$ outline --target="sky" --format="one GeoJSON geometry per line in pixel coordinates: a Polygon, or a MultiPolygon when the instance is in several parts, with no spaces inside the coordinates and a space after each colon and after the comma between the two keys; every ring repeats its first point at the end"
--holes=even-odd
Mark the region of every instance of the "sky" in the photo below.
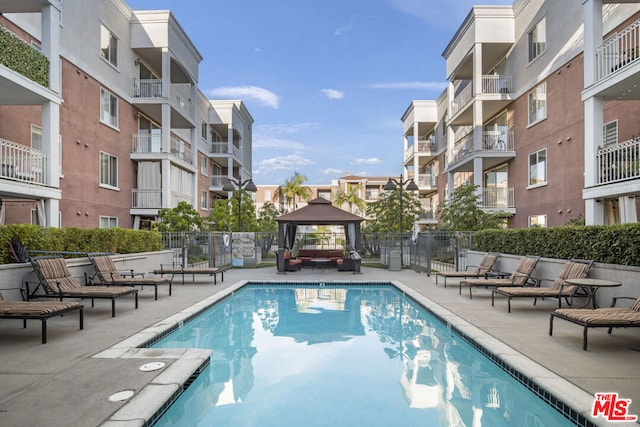
{"type": "Polygon", "coordinates": [[[252,176],[256,185],[281,185],[297,172],[307,177],[306,185],[326,185],[346,174],[365,176],[399,176],[402,172],[403,142],[401,117],[413,100],[436,100],[446,86],[445,63],[442,53],[474,4],[512,4],[512,0],[475,1],[468,0],[126,0],[132,9],[170,10],[203,57],[199,67],[198,87],[210,99],[241,99],[253,118],[252,176]]]}

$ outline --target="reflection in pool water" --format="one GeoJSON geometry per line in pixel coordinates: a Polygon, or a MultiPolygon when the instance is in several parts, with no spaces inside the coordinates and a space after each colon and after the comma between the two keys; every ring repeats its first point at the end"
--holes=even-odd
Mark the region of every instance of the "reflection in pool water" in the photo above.
{"type": "Polygon", "coordinates": [[[211,363],[157,422],[155,426],[359,426],[526,426],[530,427],[574,425],[449,329],[391,286],[306,287],[254,285],[243,288],[152,346],[166,348],[187,347],[212,349],[211,363]]]}

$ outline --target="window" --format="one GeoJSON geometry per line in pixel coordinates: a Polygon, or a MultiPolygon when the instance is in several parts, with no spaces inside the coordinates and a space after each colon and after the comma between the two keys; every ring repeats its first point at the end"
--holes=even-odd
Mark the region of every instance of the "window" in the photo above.
{"type": "Polygon", "coordinates": [[[375,200],[378,198],[379,194],[379,186],[366,186],[365,191],[365,200],[375,200]]]}
{"type": "Polygon", "coordinates": [[[201,155],[201,173],[204,175],[208,175],[209,166],[208,163],[208,159],[206,155],[201,155]]]}
{"type": "Polygon", "coordinates": [[[534,216],[529,216],[528,220],[528,224],[530,228],[539,227],[546,227],[547,225],[547,216],[545,215],[532,215],[534,216]]]}
{"type": "Polygon", "coordinates": [[[107,28],[101,24],[101,57],[115,67],[119,66],[118,65],[117,54],[118,44],[118,40],[112,32],[107,28]]]}
{"type": "Polygon", "coordinates": [[[201,126],[201,138],[205,140],[206,142],[208,135],[208,124],[204,122],[203,122],[201,126]]]}
{"type": "Polygon", "coordinates": [[[103,88],[101,88],[101,92],[100,121],[117,129],[118,125],[118,99],[113,95],[109,92],[103,88]]]}
{"type": "Polygon", "coordinates": [[[209,199],[208,191],[201,191],[201,208],[204,209],[208,209],[208,197],[209,199]]]}
{"type": "Polygon", "coordinates": [[[529,186],[535,186],[542,185],[546,184],[547,177],[546,176],[546,148],[535,153],[529,155],[529,186]]]}
{"type": "Polygon", "coordinates": [[[271,200],[272,198],[272,191],[270,190],[264,190],[264,200],[267,201],[271,200]]]}
{"type": "Polygon", "coordinates": [[[542,54],[546,49],[546,23],[544,18],[536,24],[536,25],[528,34],[528,58],[530,62],[542,54]]]}
{"type": "Polygon", "coordinates": [[[613,121],[604,125],[603,130],[603,141],[605,145],[614,144],[618,143],[618,130],[617,121],[613,121]]]}
{"type": "Polygon", "coordinates": [[[318,197],[327,200],[331,201],[331,194],[330,190],[318,190],[318,197]]]}
{"type": "Polygon", "coordinates": [[[528,105],[529,111],[528,120],[528,124],[531,125],[540,121],[546,119],[547,115],[546,108],[546,83],[542,83],[544,84],[539,85],[536,89],[528,94],[528,105]]]}
{"type": "Polygon", "coordinates": [[[117,189],[118,185],[118,158],[107,153],[101,152],[100,155],[100,185],[117,189]]]}
{"type": "Polygon", "coordinates": [[[42,128],[36,125],[31,125],[31,148],[37,150],[42,151],[42,128]]]}
{"type": "Polygon", "coordinates": [[[111,228],[118,227],[118,217],[100,216],[100,228],[111,228]]]}

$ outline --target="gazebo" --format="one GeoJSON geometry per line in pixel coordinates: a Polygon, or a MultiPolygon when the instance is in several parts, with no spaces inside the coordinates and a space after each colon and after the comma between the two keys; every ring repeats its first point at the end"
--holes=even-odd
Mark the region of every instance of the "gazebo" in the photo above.
{"type": "Polygon", "coordinates": [[[361,223],[365,219],[333,206],[330,201],[319,197],[308,202],[307,206],[276,218],[275,220],[278,224],[278,242],[277,265],[278,272],[284,271],[284,253],[285,249],[292,249],[294,244],[298,225],[343,225],[345,230],[346,243],[348,248],[357,250],[361,250],[361,223]]]}

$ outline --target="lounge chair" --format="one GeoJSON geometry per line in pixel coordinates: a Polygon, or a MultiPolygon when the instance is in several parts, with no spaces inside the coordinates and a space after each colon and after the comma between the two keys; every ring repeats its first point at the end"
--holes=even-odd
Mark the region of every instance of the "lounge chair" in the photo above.
{"type": "Polygon", "coordinates": [[[195,275],[208,275],[214,277],[214,285],[217,284],[217,274],[221,274],[221,281],[224,281],[224,270],[216,267],[184,267],[180,265],[172,264],[161,264],[159,269],[154,269],[153,274],[159,274],[162,278],[165,274],[167,275],[171,274],[173,279],[176,274],[181,275],[182,277],[182,283],[184,286],[184,276],[190,274],[192,275],[192,281],[195,281],[195,275]]]}
{"type": "Polygon", "coordinates": [[[290,251],[286,250],[284,252],[284,270],[288,272],[292,272],[299,271],[302,267],[303,260],[301,259],[291,257],[290,251]]]}
{"type": "Polygon", "coordinates": [[[91,298],[93,308],[95,299],[111,299],[111,305],[112,317],[115,317],[115,299],[127,295],[133,295],[135,299],[135,308],[138,309],[138,290],[130,286],[83,286],[79,284],[75,277],[73,277],[68,269],[65,261],[62,257],[56,256],[44,256],[40,257],[32,257],[31,262],[39,281],[34,289],[30,289],[30,284],[26,281],[26,292],[27,300],[38,298],[56,298],[61,301],[65,298],[91,298]]]}
{"type": "Polygon", "coordinates": [[[461,294],[462,286],[469,286],[469,295],[472,299],[472,288],[480,286],[487,287],[491,287],[524,286],[530,282],[531,275],[536,266],[540,256],[529,256],[522,257],[516,269],[511,273],[491,273],[495,276],[490,276],[485,279],[467,279],[460,281],[459,288],[459,294],[461,294]]]}
{"type": "Polygon", "coordinates": [[[627,297],[614,297],[610,308],[587,309],[557,309],[550,314],[550,319],[549,334],[551,337],[553,330],[553,318],[557,317],[579,325],[583,326],[583,350],[587,351],[587,334],[589,328],[607,328],[610,335],[614,327],[640,327],[640,298],[636,299],[627,297]],[[629,308],[616,307],[617,301],[621,299],[636,300],[629,308]]]}
{"type": "Polygon", "coordinates": [[[90,261],[96,277],[99,284],[110,286],[116,285],[121,286],[140,286],[144,289],[144,286],[154,286],[155,301],[158,299],[158,286],[163,285],[168,285],[169,289],[169,295],[172,295],[172,279],[161,277],[144,277],[144,275],[138,276],[133,270],[129,273],[121,273],[117,268],[111,257],[107,255],[101,255],[87,254],[90,261]]]}
{"type": "Polygon", "coordinates": [[[448,271],[438,272],[436,275],[436,287],[438,283],[438,277],[444,277],[444,286],[446,289],[446,284],[447,278],[460,278],[460,279],[485,277],[493,268],[499,255],[498,253],[487,253],[482,259],[478,266],[469,266],[463,271],[448,271]]]}
{"type": "MultiPolygon", "coordinates": [[[[583,260],[573,259],[565,263],[562,270],[553,283],[552,287],[532,287],[528,286],[518,287],[499,287],[492,291],[492,307],[494,304],[495,294],[507,297],[509,314],[511,310],[511,298],[524,297],[534,298],[534,307],[539,297],[543,299],[546,297],[558,299],[558,308],[562,308],[562,300],[564,297],[569,305],[573,305],[573,298],[579,287],[575,285],[569,285],[564,279],[582,278],[586,277],[594,260],[583,260]]],[[[541,279],[538,284],[545,281],[550,279],[541,279]]]]}
{"type": "Polygon", "coordinates": [[[66,313],[77,310],[79,311],[79,329],[84,329],[83,310],[83,305],[76,302],[30,301],[6,301],[0,292],[0,319],[16,319],[23,320],[23,327],[27,328],[27,320],[33,319],[41,321],[41,336],[42,344],[47,343],[47,321],[49,318],[59,316],[66,313]]]}

